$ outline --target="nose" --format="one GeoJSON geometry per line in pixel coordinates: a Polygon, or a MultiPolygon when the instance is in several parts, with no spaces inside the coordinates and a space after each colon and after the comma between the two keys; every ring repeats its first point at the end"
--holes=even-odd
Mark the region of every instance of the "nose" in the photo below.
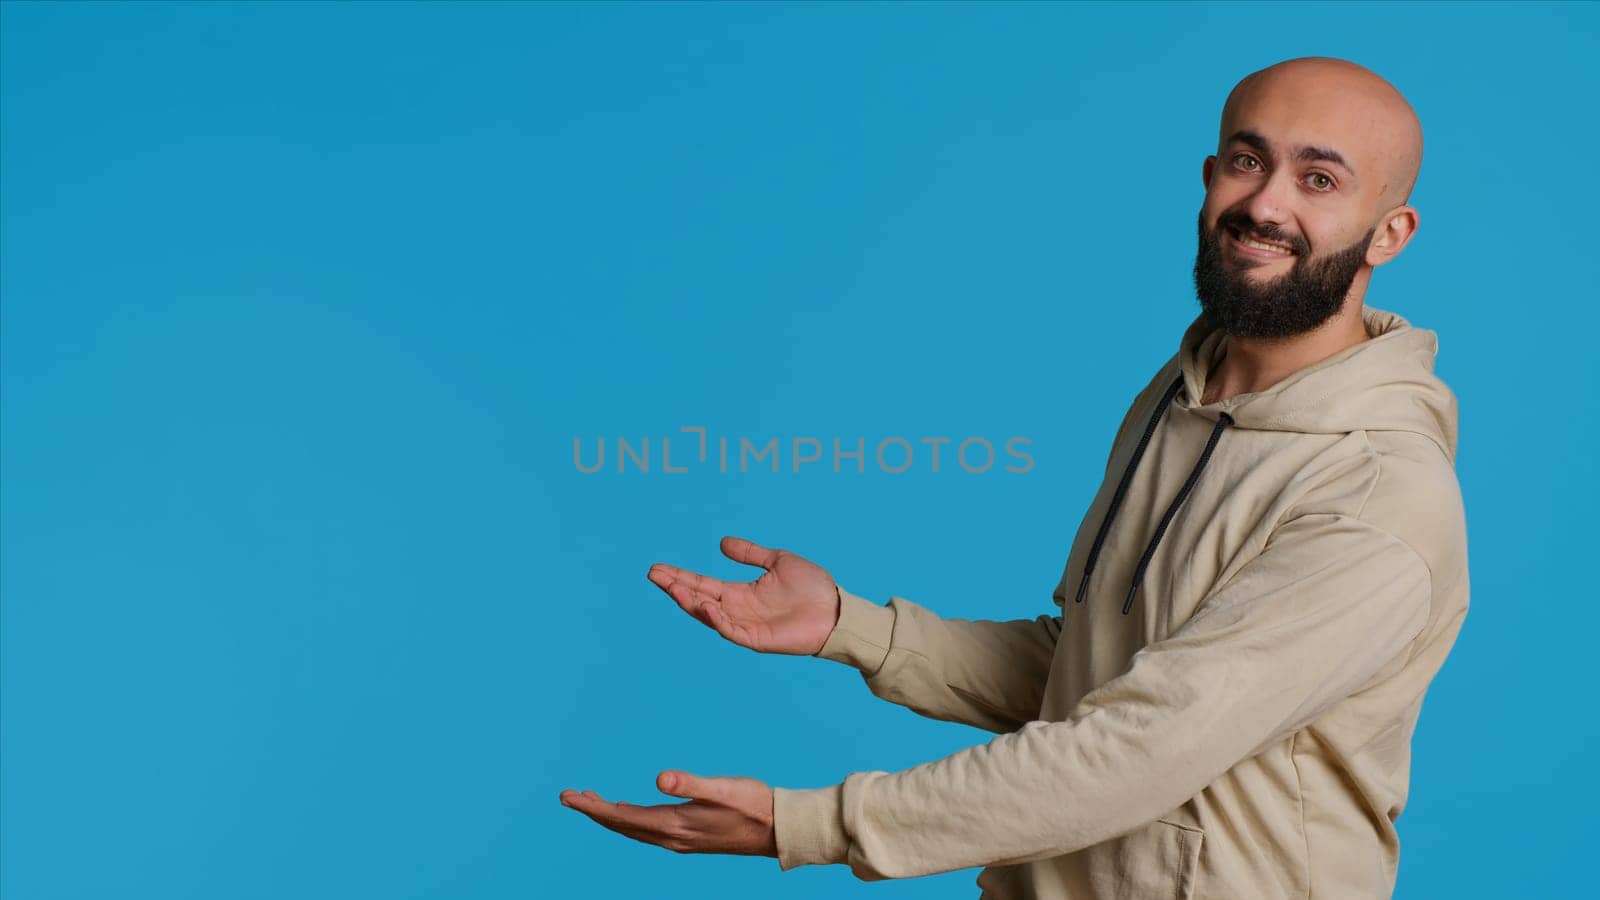
{"type": "Polygon", "coordinates": [[[1290,192],[1293,188],[1290,172],[1279,170],[1261,181],[1256,190],[1248,199],[1245,208],[1252,220],[1257,223],[1269,223],[1281,227],[1287,222],[1290,192]]]}

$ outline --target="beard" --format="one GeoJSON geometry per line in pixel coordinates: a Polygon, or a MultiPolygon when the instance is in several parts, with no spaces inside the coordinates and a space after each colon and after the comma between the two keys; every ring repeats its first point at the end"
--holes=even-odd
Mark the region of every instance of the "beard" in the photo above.
{"type": "Polygon", "coordinates": [[[1225,213],[1220,216],[1215,231],[1207,232],[1202,212],[1199,222],[1199,244],[1193,271],[1195,287],[1205,320],[1232,336],[1248,338],[1283,338],[1301,334],[1322,325],[1340,311],[1375,232],[1375,227],[1353,245],[1319,258],[1310,257],[1303,238],[1286,234],[1272,225],[1258,226],[1242,213],[1225,213]],[[1263,283],[1252,283],[1243,269],[1227,269],[1222,258],[1221,237],[1232,226],[1245,234],[1290,245],[1296,253],[1290,271],[1263,283]]]}

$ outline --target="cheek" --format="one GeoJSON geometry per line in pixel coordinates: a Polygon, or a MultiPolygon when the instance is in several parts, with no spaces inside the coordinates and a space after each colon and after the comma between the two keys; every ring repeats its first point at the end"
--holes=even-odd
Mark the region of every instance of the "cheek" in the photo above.
{"type": "Polygon", "coordinates": [[[1334,209],[1331,204],[1309,204],[1297,211],[1296,217],[1301,233],[1310,245],[1313,255],[1320,256],[1330,252],[1348,248],[1364,236],[1366,224],[1361,214],[1355,210],[1347,208],[1334,209]]]}
{"type": "Polygon", "coordinates": [[[1202,205],[1201,214],[1208,228],[1214,230],[1217,221],[1224,212],[1241,204],[1245,199],[1247,193],[1222,182],[1215,182],[1207,192],[1202,205]]]}
{"type": "Polygon", "coordinates": [[[1312,256],[1321,257],[1349,246],[1360,237],[1359,233],[1338,223],[1307,221],[1303,223],[1303,234],[1311,249],[1312,256]]]}

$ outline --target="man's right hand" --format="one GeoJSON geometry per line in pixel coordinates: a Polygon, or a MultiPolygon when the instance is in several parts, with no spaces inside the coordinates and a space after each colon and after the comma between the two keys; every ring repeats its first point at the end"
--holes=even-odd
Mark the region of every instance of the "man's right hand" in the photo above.
{"type": "Polygon", "coordinates": [[[753,582],[727,582],[661,563],[654,564],[646,575],[685,611],[732,642],[762,653],[813,655],[823,647],[838,618],[840,599],[835,582],[825,570],[804,558],[784,550],[763,547],[741,538],[728,536],[719,543],[722,553],[732,560],[767,570],[753,582]]]}

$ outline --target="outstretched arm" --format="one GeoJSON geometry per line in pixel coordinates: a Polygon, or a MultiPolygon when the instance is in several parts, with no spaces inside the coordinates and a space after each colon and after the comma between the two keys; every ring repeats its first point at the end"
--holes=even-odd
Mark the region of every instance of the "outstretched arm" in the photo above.
{"type": "Polygon", "coordinates": [[[882,607],[840,588],[827,571],[797,554],[730,536],[722,539],[721,550],[730,559],[766,570],[753,582],[725,581],[665,564],[652,565],[647,576],[688,613],[730,641],[758,652],[818,656],[856,666],[874,694],[932,718],[958,722],[997,732],[1011,731],[1037,716],[1061,620],[1049,616],[1005,622],[941,618],[915,603],[896,597],[882,607]]]}
{"type": "Polygon", "coordinates": [[[1183,804],[1239,762],[1311,723],[1337,703],[1404,666],[1409,646],[1425,625],[1431,597],[1430,573],[1424,561],[1402,541],[1366,521],[1341,515],[1311,513],[1281,526],[1264,551],[1204,601],[1195,615],[1171,635],[1136,652],[1128,671],[1087,694],[1063,721],[1032,721],[1014,733],[901,772],[858,772],[832,787],[807,790],[775,789],[775,834],[781,868],[820,863],[847,863],[862,880],[919,876],[980,865],[1013,864],[1069,853],[1131,831],[1183,804]]]}

